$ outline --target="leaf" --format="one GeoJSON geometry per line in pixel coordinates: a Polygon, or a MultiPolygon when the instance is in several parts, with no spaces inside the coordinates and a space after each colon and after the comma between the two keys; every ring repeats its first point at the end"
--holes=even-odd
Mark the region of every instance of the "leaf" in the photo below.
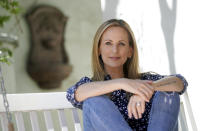
{"type": "Polygon", "coordinates": [[[9,21],[10,17],[11,16],[0,16],[0,27],[3,27],[4,23],[8,21],[9,21]]]}
{"type": "Polygon", "coordinates": [[[7,1],[0,1],[0,6],[5,9],[8,10],[10,9],[10,3],[7,1]]]}
{"type": "Polygon", "coordinates": [[[13,54],[11,50],[7,50],[9,56],[12,57],[13,54]]]}
{"type": "Polygon", "coordinates": [[[12,51],[10,49],[6,48],[1,48],[0,51],[0,62],[5,63],[9,65],[11,62],[10,63],[10,59],[12,56],[12,51]]]}
{"type": "Polygon", "coordinates": [[[12,8],[10,11],[10,13],[15,14],[15,15],[19,13],[20,12],[20,8],[12,8]]]}
{"type": "Polygon", "coordinates": [[[13,1],[9,4],[13,7],[15,7],[19,6],[19,3],[17,1],[13,1]]]}
{"type": "Polygon", "coordinates": [[[10,57],[12,56],[12,51],[8,48],[1,48],[0,50],[4,53],[10,57]]]}

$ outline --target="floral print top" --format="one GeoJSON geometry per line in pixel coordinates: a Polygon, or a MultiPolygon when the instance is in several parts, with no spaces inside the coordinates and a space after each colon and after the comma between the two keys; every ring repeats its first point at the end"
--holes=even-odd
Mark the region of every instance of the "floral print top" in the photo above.
{"type": "MultiPolygon", "coordinates": [[[[128,112],[127,108],[128,104],[128,100],[126,95],[126,91],[122,90],[116,90],[111,93],[111,97],[110,98],[118,108],[121,113],[126,121],[127,121],[130,127],[134,130],[139,131],[143,131],[147,130],[148,125],[149,117],[150,112],[153,98],[155,93],[153,95],[150,101],[145,103],[145,111],[142,115],[142,118],[138,119],[133,118],[135,117],[129,118],[128,116],[128,112]]],[[[72,86],[67,90],[67,94],[66,97],[68,101],[72,103],[73,106],[77,108],[82,109],[82,106],[83,102],[80,102],[76,101],[75,96],[75,92],[79,86],[85,83],[92,82],[92,80],[91,79],[87,77],[82,77],[76,84],[72,86]]],[[[143,73],[141,76],[141,80],[150,80],[155,81],[167,76],[165,76],[153,73],[147,72],[149,73],[143,73]]],[[[181,92],[177,92],[182,95],[185,91],[188,84],[184,77],[183,76],[179,74],[171,75],[179,78],[183,81],[184,87],[184,88],[181,92]]],[[[108,74],[106,77],[105,75],[105,80],[111,80],[111,78],[108,74]]]]}

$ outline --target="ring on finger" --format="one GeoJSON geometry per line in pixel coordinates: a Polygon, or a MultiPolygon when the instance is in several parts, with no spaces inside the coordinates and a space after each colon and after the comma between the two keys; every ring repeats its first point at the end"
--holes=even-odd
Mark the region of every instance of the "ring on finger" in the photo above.
{"type": "Polygon", "coordinates": [[[141,102],[136,102],[136,106],[141,106],[141,102]]]}

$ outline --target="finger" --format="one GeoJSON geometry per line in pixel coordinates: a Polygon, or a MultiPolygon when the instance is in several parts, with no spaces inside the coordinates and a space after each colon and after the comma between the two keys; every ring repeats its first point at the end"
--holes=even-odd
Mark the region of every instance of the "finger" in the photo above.
{"type": "Polygon", "coordinates": [[[148,94],[152,95],[154,91],[153,87],[146,83],[143,84],[148,88],[144,88],[150,93],[148,94]]]}
{"type": "Polygon", "coordinates": [[[138,95],[144,100],[148,102],[149,102],[149,99],[148,98],[142,90],[141,91],[139,87],[137,90],[136,89],[134,93],[138,95]]]}
{"type": "Polygon", "coordinates": [[[128,114],[129,118],[132,118],[132,113],[131,110],[132,112],[131,108],[132,102],[130,98],[127,108],[128,110],[128,114]]]}
{"type": "Polygon", "coordinates": [[[141,80],[146,83],[151,84],[153,83],[153,81],[147,80],[141,80]]]}
{"type": "Polygon", "coordinates": [[[150,94],[149,93],[145,88],[143,84],[141,85],[140,86],[138,89],[140,91],[144,94],[147,99],[143,99],[148,101],[146,102],[150,102],[149,101],[150,94]]]}
{"type": "Polygon", "coordinates": [[[154,92],[155,91],[150,91],[149,94],[148,99],[149,97],[149,101],[151,99],[154,92]]]}
{"type": "Polygon", "coordinates": [[[134,102],[132,105],[132,112],[134,116],[135,119],[138,119],[138,115],[136,107],[136,103],[134,102]]]}
{"type": "Polygon", "coordinates": [[[143,117],[142,116],[142,108],[141,103],[139,107],[136,103],[136,105],[137,113],[139,118],[143,117]]]}
{"type": "Polygon", "coordinates": [[[141,102],[142,114],[143,114],[145,110],[145,101],[143,101],[141,102]]]}
{"type": "Polygon", "coordinates": [[[145,81],[145,85],[147,85],[147,88],[148,86],[150,90],[153,91],[154,91],[154,88],[152,82],[151,84],[146,82],[145,81]]]}
{"type": "Polygon", "coordinates": [[[151,93],[150,92],[148,89],[148,86],[147,88],[145,84],[142,84],[139,89],[143,91],[148,98],[149,99],[151,93]]]}
{"type": "Polygon", "coordinates": [[[149,100],[151,98],[154,91],[149,84],[145,83],[142,83],[144,84],[140,86],[144,88],[143,89],[147,92],[145,92],[149,100]]]}

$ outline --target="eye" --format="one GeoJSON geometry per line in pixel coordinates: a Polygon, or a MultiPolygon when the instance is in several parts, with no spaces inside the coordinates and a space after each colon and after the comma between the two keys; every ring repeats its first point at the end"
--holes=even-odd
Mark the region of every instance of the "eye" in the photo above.
{"type": "Polygon", "coordinates": [[[123,46],[127,45],[125,43],[121,42],[120,41],[119,45],[123,46]]]}
{"type": "Polygon", "coordinates": [[[111,42],[107,42],[104,44],[108,45],[111,45],[111,42]]]}

